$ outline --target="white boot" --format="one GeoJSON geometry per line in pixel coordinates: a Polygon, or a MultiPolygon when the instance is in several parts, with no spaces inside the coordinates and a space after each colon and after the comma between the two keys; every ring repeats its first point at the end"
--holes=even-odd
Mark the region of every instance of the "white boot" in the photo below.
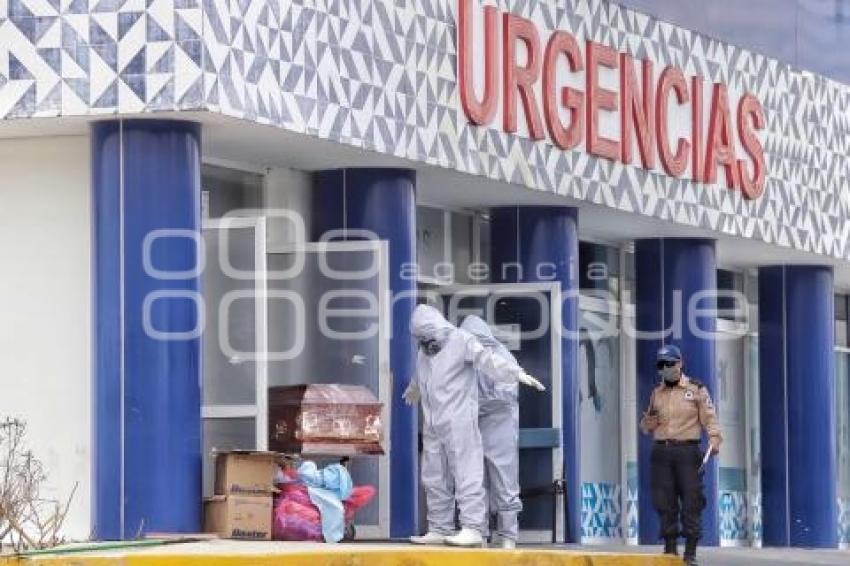
{"type": "Polygon", "coordinates": [[[515,550],[516,548],[516,541],[507,538],[503,538],[501,542],[501,547],[502,549],[511,550],[515,550]]]}
{"type": "Polygon", "coordinates": [[[481,547],[483,544],[483,538],[481,534],[478,530],[466,528],[463,528],[457,535],[448,537],[445,538],[445,543],[452,546],[469,547],[481,547]]]}
{"type": "Polygon", "coordinates": [[[446,540],[446,536],[438,533],[429,531],[429,532],[422,536],[413,536],[409,539],[411,543],[419,545],[440,545],[444,544],[446,540]]]}

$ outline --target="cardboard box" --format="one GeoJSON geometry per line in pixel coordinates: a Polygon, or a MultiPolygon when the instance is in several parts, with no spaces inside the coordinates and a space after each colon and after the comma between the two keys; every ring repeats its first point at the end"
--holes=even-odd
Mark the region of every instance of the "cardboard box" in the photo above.
{"type": "Polygon", "coordinates": [[[271,452],[241,451],[231,451],[216,453],[215,495],[267,496],[275,492],[274,481],[278,455],[271,452]]]}
{"type": "Polygon", "coordinates": [[[275,387],[269,388],[269,448],[279,452],[306,455],[334,455],[383,454],[383,406],[369,389],[359,386],[324,384],[275,387]]]}
{"type": "Polygon", "coordinates": [[[205,500],[204,527],[205,532],[218,534],[221,538],[253,540],[271,540],[273,505],[271,496],[262,496],[218,495],[205,500]]]}

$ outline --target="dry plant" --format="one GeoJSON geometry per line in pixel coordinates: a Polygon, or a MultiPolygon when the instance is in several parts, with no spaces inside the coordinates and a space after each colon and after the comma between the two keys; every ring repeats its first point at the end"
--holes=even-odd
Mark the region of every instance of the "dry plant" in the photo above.
{"type": "Polygon", "coordinates": [[[43,465],[26,446],[26,423],[16,419],[7,418],[0,422],[0,551],[3,543],[7,543],[17,552],[29,549],[48,548],[62,543],[61,531],[77,486],[76,484],[65,502],[42,497],[41,488],[47,477],[43,465]]]}

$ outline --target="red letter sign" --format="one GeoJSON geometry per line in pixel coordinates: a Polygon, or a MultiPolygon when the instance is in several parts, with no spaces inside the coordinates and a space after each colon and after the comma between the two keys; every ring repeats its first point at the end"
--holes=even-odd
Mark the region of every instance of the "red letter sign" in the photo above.
{"type": "Polygon", "coordinates": [[[766,124],[763,108],[753,94],[747,93],[741,99],[738,106],[737,121],[740,140],[746,152],[751,158],[753,165],[753,177],[748,177],[746,170],[746,164],[743,159],[738,162],[740,186],[744,197],[751,200],[760,197],[764,190],[765,178],[765,159],[763,147],[755,134],[754,130],[762,130],[766,124]]]}
{"type": "Polygon", "coordinates": [[[732,136],[731,123],[727,90],[724,84],[716,83],[713,88],[705,166],[704,183],[714,183],[716,178],[716,170],[718,165],[722,165],[725,171],[727,188],[736,188],[738,184],[737,174],[738,170],[734,140],[732,136]]]}
{"type": "Polygon", "coordinates": [[[643,167],[647,169],[652,169],[655,163],[653,106],[654,98],[654,76],[652,62],[645,60],[641,61],[642,71],[642,96],[637,96],[637,81],[634,70],[633,59],[630,55],[623,53],[620,60],[621,128],[621,160],[628,165],[632,159],[632,125],[634,124],[643,167]]]}
{"type": "Polygon", "coordinates": [[[619,142],[603,137],[599,134],[599,110],[616,111],[617,107],[617,97],[615,92],[599,87],[599,65],[616,70],[618,60],[616,51],[612,48],[588,40],[586,46],[586,53],[587,63],[586,67],[587,147],[588,152],[595,155],[613,160],[617,160],[619,156],[619,142]]]}
{"type": "Polygon", "coordinates": [[[458,87],[461,106],[470,123],[489,127],[502,103],[502,132],[515,135],[518,130],[518,97],[521,101],[530,141],[550,139],[552,144],[537,147],[549,157],[552,146],[565,151],[579,147],[585,139],[585,150],[589,155],[627,164],[635,162],[647,170],[654,170],[658,159],[665,174],[674,177],[690,176],[694,183],[717,184],[718,167],[723,167],[726,187],[740,190],[745,199],[759,199],[765,189],[767,175],[765,150],[757,133],[766,127],[765,110],[751,92],[730,103],[737,104],[737,114],[732,117],[726,84],[712,84],[710,104],[703,105],[705,90],[702,76],[686,77],[681,69],[667,65],[656,80],[652,60],[641,60],[639,72],[633,55],[587,39],[583,55],[575,36],[566,30],[545,30],[545,52],[541,44],[541,35],[534,21],[490,6],[483,7],[484,34],[475,41],[473,19],[479,16],[470,0],[457,0],[458,87]],[[684,122],[690,109],[690,135],[685,134],[686,124],[671,126],[671,116],[684,122]],[[604,136],[600,129],[600,121],[621,133],[604,136]],[[480,83],[483,64],[483,97],[476,96],[475,79],[480,83]],[[584,72],[584,88],[570,85],[584,72]],[[600,85],[603,77],[619,84],[606,88],[600,85]],[[634,159],[633,138],[636,142],[641,159],[634,159]],[[742,150],[739,160],[736,146],[740,143],[742,150]],[[502,29],[498,30],[500,14],[502,29]]]}
{"type": "Polygon", "coordinates": [[[488,125],[492,120],[497,110],[499,79],[498,75],[497,12],[496,8],[488,6],[484,8],[485,24],[485,86],[483,100],[478,102],[474,90],[474,80],[473,57],[470,50],[473,43],[472,20],[470,12],[469,0],[458,0],[458,25],[459,41],[458,50],[459,83],[461,103],[465,114],[472,123],[479,125],[488,125]]]}
{"type": "Polygon", "coordinates": [[[674,67],[668,66],[661,74],[657,96],[656,124],[658,148],[661,164],[668,175],[679,177],[683,174],[687,166],[690,149],[690,145],[686,139],[680,138],[677,143],[677,148],[675,154],[671,153],[668,126],[668,119],[669,97],[671,89],[675,94],[679,105],[689,102],[687,83],[681,70],[674,67]]]}
{"type": "Polygon", "coordinates": [[[575,72],[583,70],[582,56],[575,38],[567,32],[557,30],[550,38],[544,55],[543,82],[544,112],[549,132],[555,145],[561,149],[566,150],[576,147],[582,141],[584,122],[583,112],[584,108],[583,92],[566,86],[561,91],[561,104],[570,111],[570,124],[566,129],[560,120],[556,82],[558,57],[562,54],[566,56],[570,71],[575,72]]]}
{"type": "Polygon", "coordinates": [[[520,93],[531,139],[538,140],[545,138],[545,134],[533,90],[533,86],[540,74],[540,40],[535,26],[531,21],[506,12],[503,19],[504,51],[504,132],[509,133],[517,132],[516,101],[516,91],[520,93]],[[526,67],[518,67],[516,61],[515,41],[521,39],[527,47],[528,60],[526,67]]]}
{"type": "Polygon", "coordinates": [[[702,122],[703,110],[703,81],[701,76],[696,75],[692,77],[692,87],[691,91],[692,105],[692,134],[691,138],[692,150],[692,177],[695,182],[702,182],[704,173],[703,162],[703,126],[702,122]]]}

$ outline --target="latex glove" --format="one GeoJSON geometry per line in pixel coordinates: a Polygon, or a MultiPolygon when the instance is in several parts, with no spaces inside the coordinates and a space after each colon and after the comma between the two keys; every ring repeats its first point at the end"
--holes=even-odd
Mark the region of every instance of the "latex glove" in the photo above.
{"type": "Polygon", "coordinates": [[[421,394],[420,390],[416,381],[412,381],[402,395],[405,402],[408,406],[412,406],[418,403],[421,399],[421,394]]]}
{"type": "Polygon", "coordinates": [[[722,441],[720,437],[714,436],[709,438],[709,442],[711,447],[712,452],[714,455],[718,455],[720,451],[720,446],[722,441]]]}
{"type": "Polygon", "coordinates": [[[518,378],[518,381],[523,384],[532,387],[541,392],[546,390],[545,386],[535,378],[524,372],[521,372],[518,378]]]}

